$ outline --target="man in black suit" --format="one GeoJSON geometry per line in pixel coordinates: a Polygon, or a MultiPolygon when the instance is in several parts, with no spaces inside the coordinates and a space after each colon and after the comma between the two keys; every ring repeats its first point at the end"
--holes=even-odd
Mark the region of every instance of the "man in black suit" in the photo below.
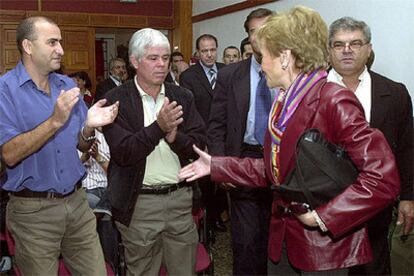
{"type": "MultiPolygon", "coordinates": [[[[196,48],[200,58],[199,62],[191,66],[180,75],[180,86],[188,89],[193,93],[197,109],[207,126],[210,112],[210,107],[213,95],[213,89],[214,89],[217,77],[217,73],[225,64],[216,62],[217,58],[217,49],[218,45],[216,37],[210,34],[204,34],[196,39],[196,48]]],[[[215,187],[211,182],[209,177],[204,177],[198,181],[202,194],[202,199],[207,209],[207,217],[210,225],[215,229],[221,231],[225,231],[226,229],[219,216],[220,210],[217,206],[215,198],[215,187]]]]}
{"type": "Polygon", "coordinates": [[[94,101],[96,102],[103,98],[106,93],[110,90],[116,87],[121,85],[123,82],[127,80],[128,76],[126,68],[126,64],[125,61],[121,58],[115,58],[110,61],[109,65],[110,71],[110,77],[97,85],[94,101]]]}
{"type": "MultiPolygon", "coordinates": [[[[413,133],[412,104],[410,96],[406,88],[403,84],[395,82],[368,69],[366,63],[372,52],[370,27],[364,22],[348,17],[343,17],[332,23],[329,32],[329,49],[332,68],[329,73],[327,80],[343,85],[355,93],[364,108],[366,118],[372,127],[381,130],[392,148],[398,164],[401,180],[401,190],[397,225],[403,225],[405,235],[412,229],[414,221],[413,163],[413,133]]],[[[350,274],[359,275],[390,275],[390,252],[387,239],[388,231],[392,216],[392,206],[390,206],[368,222],[368,228],[370,240],[373,249],[374,259],[371,263],[351,269],[350,274]]]]}
{"type": "Polygon", "coordinates": [[[218,45],[216,37],[210,34],[204,34],[196,39],[196,48],[200,57],[200,61],[186,70],[180,77],[180,86],[187,88],[194,94],[197,109],[207,126],[210,111],[210,107],[213,95],[213,91],[217,77],[217,72],[225,65],[222,63],[216,62],[217,58],[217,49],[218,45]]]}
{"type": "MultiPolygon", "coordinates": [[[[255,107],[256,91],[260,78],[260,56],[253,33],[273,14],[270,10],[261,8],[251,12],[247,17],[244,26],[255,53],[249,58],[238,63],[229,65],[224,68],[219,72],[214,96],[211,109],[208,133],[208,148],[210,154],[218,156],[230,156],[263,158],[263,149],[260,143],[255,137],[255,107]]],[[[233,254],[233,275],[267,275],[267,247],[270,213],[271,191],[267,189],[238,188],[230,190],[231,202],[231,219],[233,254]]],[[[225,183],[229,188],[233,185],[225,183]]]]}

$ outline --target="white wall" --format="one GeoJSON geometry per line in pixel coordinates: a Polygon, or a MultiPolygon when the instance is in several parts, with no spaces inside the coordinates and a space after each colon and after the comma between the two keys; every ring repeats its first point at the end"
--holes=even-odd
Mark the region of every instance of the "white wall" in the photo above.
{"type": "Polygon", "coordinates": [[[241,2],[244,2],[244,0],[193,0],[193,15],[195,15],[203,13],[220,8],[232,5],[233,4],[241,2]]]}
{"type": "MultiPolygon", "coordinates": [[[[200,35],[204,33],[211,33],[217,37],[219,44],[218,55],[220,60],[223,49],[229,45],[239,46],[242,39],[247,36],[243,28],[243,24],[246,17],[251,11],[259,7],[263,7],[278,11],[285,11],[296,5],[305,5],[318,11],[325,20],[328,25],[338,18],[344,16],[351,16],[359,20],[363,20],[371,27],[373,48],[376,56],[372,69],[396,81],[404,83],[414,100],[414,47],[414,0],[281,0],[275,2],[214,18],[193,24],[193,42],[200,35]]],[[[233,4],[241,1],[227,0],[222,1],[208,0],[193,0],[193,16],[220,7],[227,2],[233,4]],[[219,6],[212,6],[216,1],[219,6]]]]}

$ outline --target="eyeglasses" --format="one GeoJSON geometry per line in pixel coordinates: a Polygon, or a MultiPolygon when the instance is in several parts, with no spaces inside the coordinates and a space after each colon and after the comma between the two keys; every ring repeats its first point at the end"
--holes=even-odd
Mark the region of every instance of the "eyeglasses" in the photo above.
{"type": "Polygon", "coordinates": [[[216,53],[217,49],[215,48],[211,48],[213,49],[206,49],[200,50],[201,54],[206,55],[209,53],[213,54],[216,53]]]}
{"type": "Polygon", "coordinates": [[[113,67],[116,69],[126,69],[126,66],[124,65],[117,65],[113,67]]]}
{"type": "Polygon", "coordinates": [[[332,45],[331,48],[332,48],[336,51],[342,51],[347,47],[353,51],[357,51],[359,50],[365,45],[369,44],[369,42],[364,42],[361,40],[354,40],[350,42],[335,41],[332,45]]]}

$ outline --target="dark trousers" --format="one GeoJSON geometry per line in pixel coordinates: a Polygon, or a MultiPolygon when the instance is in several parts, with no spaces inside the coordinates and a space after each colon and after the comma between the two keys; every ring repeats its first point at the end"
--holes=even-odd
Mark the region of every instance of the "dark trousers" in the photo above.
{"type": "Polygon", "coordinates": [[[119,245],[120,239],[119,234],[112,219],[113,218],[104,212],[110,210],[110,205],[109,201],[107,197],[107,188],[96,188],[92,189],[86,190],[89,205],[94,211],[98,218],[97,223],[97,230],[102,248],[104,256],[106,262],[110,263],[112,269],[116,272],[119,266],[119,245]]]}
{"type": "Polygon", "coordinates": [[[198,184],[201,191],[202,199],[202,206],[206,207],[207,213],[207,220],[210,225],[211,229],[214,229],[214,224],[219,218],[220,213],[222,208],[222,203],[218,199],[216,192],[218,188],[215,183],[210,180],[210,176],[206,176],[198,180],[198,184]]]}
{"type": "MultiPolygon", "coordinates": [[[[230,191],[231,203],[231,221],[232,235],[233,257],[233,275],[267,275],[268,243],[268,232],[270,219],[272,195],[270,188],[260,188],[256,189],[246,188],[240,188],[230,191]]],[[[249,149],[245,149],[242,154],[242,157],[262,158],[262,153],[249,149]]]]}
{"type": "Polygon", "coordinates": [[[266,189],[257,189],[251,190],[234,191],[230,193],[231,197],[231,225],[232,235],[233,257],[233,275],[267,275],[268,243],[268,234],[270,215],[270,199],[269,201],[270,190],[266,189]]]}
{"type": "Polygon", "coordinates": [[[368,234],[372,249],[373,255],[373,261],[367,264],[353,267],[350,270],[349,275],[391,275],[391,271],[390,250],[388,242],[389,225],[390,225],[392,218],[392,206],[389,206],[378,214],[368,222],[367,226],[368,228],[368,234]]]}

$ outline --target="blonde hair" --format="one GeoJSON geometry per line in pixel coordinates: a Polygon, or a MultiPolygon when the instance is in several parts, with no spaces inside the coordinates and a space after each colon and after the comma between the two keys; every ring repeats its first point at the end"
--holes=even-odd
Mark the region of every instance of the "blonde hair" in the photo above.
{"type": "Polygon", "coordinates": [[[328,29],[326,24],[317,12],[309,8],[302,6],[297,6],[287,12],[279,13],[270,17],[266,23],[258,30],[257,39],[259,42],[259,48],[266,47],[272,57],[279,57],[283,50],[291,50],[292,55],[296,58],[295,66],[306,73],[321,68],[326,69],[328,64],[328,29]]]}

